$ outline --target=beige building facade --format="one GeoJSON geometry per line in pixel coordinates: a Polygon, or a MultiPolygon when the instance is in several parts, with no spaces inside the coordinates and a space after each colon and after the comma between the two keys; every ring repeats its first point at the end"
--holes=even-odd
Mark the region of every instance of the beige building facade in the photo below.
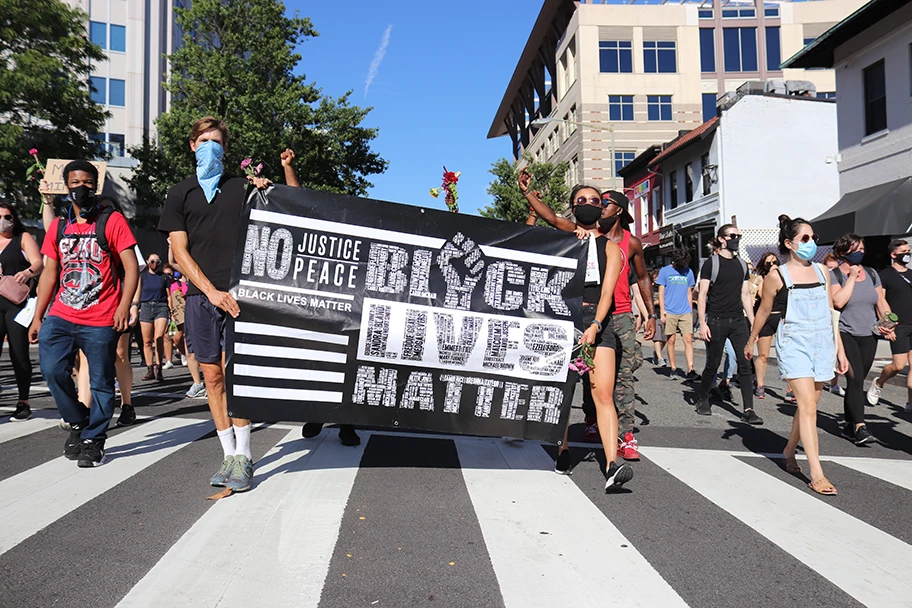
{"type": "Polygon", "coordinates": [[[587,182],[604,189],[624,187],[616,172],[650,146],[675,139],[681,131],[693,129],[716,114],[716,99],[749,81],[809,81],[812,94],[828,99],[835,95],[836,81],[832,70],[781,70],[779,64],[863,4],[863,0],[827,0],[767,3],[708,1],[658,4],[628,3],[595,4],[570,0],[546,0],[488,132],[488,137],[510,136],[514,158],[528,154],[538,161],[569,162],[568,183],[587,182]]]}

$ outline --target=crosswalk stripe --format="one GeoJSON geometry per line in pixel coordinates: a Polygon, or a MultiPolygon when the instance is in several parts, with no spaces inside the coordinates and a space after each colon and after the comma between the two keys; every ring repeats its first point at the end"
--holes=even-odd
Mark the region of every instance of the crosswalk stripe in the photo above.
{"type": "Polygon", "coordinates": [[[79,469],[76,464],[62,456],[0,482],[0,521],[17,522],[12,526],[7,526],[0,538],[0,555],[70,512],[209,432],[213,429],[211,422],[179,418],[166,418],[152,421],[108,439],[105,450],[109,462],[97,469],[79,469]]]}
{"type": "Polygon", "coordinates": [[[529,442],[508,444],[499,439],[456,439],[456,444],[463,473],[507,608],[533,606],[571,605],[602,606],[607,598],[623,598],[626,606],[662,607],[687,606],[683,600],[569,478],[553,474],[553,462],[537,443],[529,442]]]}
{"type": "Polygon", "coordinates": [[[0,444],[21,437],[22,437],[51,428],[56,427],[59,421],[59,415],[56,409],[52,410],[33,410],[32,416],[29,420],[18,422],[7,421],[9,422],[0,423],[0,444]]]}
{"type": "Polygon", "coordinates": [[[863,458],[851,458],[831,457],[827,460],[843,466],[877,478],[908,490],[912,490],[912,461],[906,460],[894,460],[863,458]]]}
{"type": "Polygon", "coordinates": [[[317,439],[303,440],[295,427],[259,461],[255,474],[252,492],[219,501],[185,533],[119,604],[118,608],[154,606],[186,607],[279,606],[317,607],[345,508],[367,440],[358,448],[345,447],[333,440],[324,441],[329,431],[325,429],[317,439]],[[256,597],[252,597],[250,573],[254,571],[268,573],[269,585],[257,585],[256,597]]]}
{"type": "Polygon", "coordinates": [[[651,447],[641,449],[641,454],[811,568],[860,602],[870,607],[898,607],[899,598],[912,598],[912,583],[908,576],[908,564],[912,562],[912,546],[828,504],[826,500],[838,501],[838,497],[818,498],[805,491],[795,488],[733,457],[696,450],[651,447]]]}

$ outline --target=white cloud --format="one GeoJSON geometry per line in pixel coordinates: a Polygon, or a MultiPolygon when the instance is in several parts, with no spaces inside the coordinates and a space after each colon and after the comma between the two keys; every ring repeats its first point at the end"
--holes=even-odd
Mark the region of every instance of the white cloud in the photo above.
{"type": "Polygon", "coordinates": [[[378,72],[387,50],[390,40],[392,28],[392,23],[386,29],[382,37],[380,46],[375,53],[371,62],[365,83],[364,94],[366,98],[368,91],[378,72]]]}

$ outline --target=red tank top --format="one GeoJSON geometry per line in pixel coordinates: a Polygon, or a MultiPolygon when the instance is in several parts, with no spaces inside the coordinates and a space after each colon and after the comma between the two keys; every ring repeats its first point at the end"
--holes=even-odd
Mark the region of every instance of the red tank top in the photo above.
{"type": "Polygon", "coordinates": [[[631,294],[631,290],[629,280],[630,271],[629,256],[629,250],[631,238],[631,233],[624,229],[622,238],[618,245],[621,251],[622,262],[622,266],[614,292],[614,299],[613,314],[632,313],[631,294]]]}

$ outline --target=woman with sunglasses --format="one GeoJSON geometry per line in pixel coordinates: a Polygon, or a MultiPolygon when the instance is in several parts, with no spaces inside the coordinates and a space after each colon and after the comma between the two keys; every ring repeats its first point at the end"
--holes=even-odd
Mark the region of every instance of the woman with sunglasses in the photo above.
{"type": "Polygon", "coordinates": [[[820,463],[816,420],[817,406],[824,383],[833,377],[835,367],[841,372],[848,366],[841,341],[834,338],[830,312],[833,302],[826,269],[811,262],[817,251],[816,236],[807,220],[781,215],[780,220],[779,251],[790,256],[788,261],[765,277],[761,301],[744,354],[750,359],[755,343],[776,304],[782,309],[776,335],[777,356],[780,374],[796,397],[797,409],[784,453],[787,473],[801,474],[795,455],[800,440],[807,456],[811,480],[808,486],[821,495],[836,495],[836,489],[825,477],[820,463]]]}
{"type": "MultiPolygon", "coordinates": [[[[38,276],[43,268],[43,260],[36,241],[25,229],[12,205],[5,201],[0,201],[0,274],[11,278],[20,285],[27,285],[34,278],[38,276]]],[[[10,355],[18,390],[18,400],[15,411],[11,416],[11,421],[23,421],[32,417],[29,402],[30,386],[32,378],[32,364],[29,350],[28,329],[14,320],[27,304],[28,298],[16,303],[0,295],[0,349],[5,338],[8,342],[10,355]]]]}
{"type": "Polygon", "coordinates": [[[167,329],[170,315],[168,300],[168,282],[163,273],[163,265],[159,254],[151,254],[147,260],[147,270],[141,273],[140,324],[143,338],[144,350],[144,357],[147,367],[147,372],[141,379],[163,381],[162,360],[165,355],[164,346],[164,336],[167,329]]]}
{"type": "MultiPolygon", "coordinates": [[[[777,330],[787,294],[783,292],[775,298],[767,319],[759,331],[757,343],[757,356],[754,362],[756,381],[755,398],[765,399],[765,379],[772,340],[777,330]]],[[[780,261],[774,252],[766,252],[761,257],[757,266],[757,274],[761,279],[759,290],[755,302],[755,316],[762,302],[763,284],[771,272],[778,271],[780,261]]]]}
{"type": "Polygon", "coordinates": [[[831,288],[835,306],[841,312],[839,326],[848,366],[846,374],[847,384],[844,399],[845,424],[841,432],[842,436],[860,446],[876,441],[865,425],[864,412],[866,398],[863,383],[873,364],[877,345],[874,326],[881,335],[890,340],[896,340],[893,328],[880,325],[877,319],[891,311],[885,296],[885,291],[877,273],[870,268],[862,266],[865,250],[864,239],[857,234],[851,233],[838,238],[833,246],[833,252],[842,263],[831,272],[831,288]]]}

